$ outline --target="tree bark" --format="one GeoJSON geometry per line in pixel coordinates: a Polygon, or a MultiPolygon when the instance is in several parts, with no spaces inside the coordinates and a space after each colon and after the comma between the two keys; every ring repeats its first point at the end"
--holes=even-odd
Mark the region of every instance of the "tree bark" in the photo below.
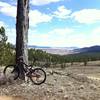
{"type": "MultiPolygon", "coordinates": [[[[29,10],[29,0],[17,0],[17,10],[16,25],[16,63],[18,63],[17,59],[21,56],[23,57],[23,63],[24,61],[27,65],[28,63],[28,49],[27,45],[28,41],[28,35],[29,21],[29,16],[28,18],[29,10]]],[[[25,79],[24,71],[23,70],[23,66],[25,65],[21,65],[20,68],[21,73],[20,76],[21,79],[25,79]]]]}

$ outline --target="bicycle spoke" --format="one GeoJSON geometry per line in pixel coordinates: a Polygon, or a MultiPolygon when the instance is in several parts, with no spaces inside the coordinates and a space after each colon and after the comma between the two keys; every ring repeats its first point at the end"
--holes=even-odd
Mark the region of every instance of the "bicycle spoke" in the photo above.
{"type": "Polygon", "coordinates": [[[36,70],[35,68],[31,75],[31,79],[33,83],[37,85],[41,84],[46,80],[46,76],[45,72],[41,69],[40,68],[36,68],[36,70]]]}
{"type": "Polygon", "coordinates": [[[13,77],[11,78],[16,79],[18,76],[18,71],[17,73],[14,69],[14,65],[9,65],[7,66],[6,66],[3,72],[7,78],[13,77]]]}

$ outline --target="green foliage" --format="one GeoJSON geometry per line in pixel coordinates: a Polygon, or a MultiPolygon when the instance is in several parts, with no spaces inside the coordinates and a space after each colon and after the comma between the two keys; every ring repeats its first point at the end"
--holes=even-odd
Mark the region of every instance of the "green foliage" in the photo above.
{"type": "Polygon", "coordinates": [[[100,52],[92,53],[83,53],[77,54],[63,55],[50,54],[45,52],[41,50],[33,49],[29,49],[29,61],[31,61],[32,62],[35,56],[35,58],[36,58],[38,62],[44,62],[50,64],[50,63],[55,64],[61,64],[62,67],[64,67],[66,66],[62,64],[67,63],[71,63],[72,66],[74,62],[83,62],[86,67],[88,61],[93,61],[100,60],[100,52]]]}
{"type": "Polygon", "coordinates": [[[5,43],[7,40],[7,36],[5,35],[5,31],[4,27],[1,27],[0,30],[0,44],[5,43]]]}
{"type": "MultiPolygon", "coordinates": [[[[67,55],[63,55],[51,54],[47,53],[44,51],[37,49],[29,49],[28,51],[29,61],[31,64],[42,65],[40,64],[44,65],[45,64],[48,68],[50,65],[51,64],[61,64],[61,67],[64,68],[66,66],[65,63],[71,63],[72,66],[74,62],[84,62],[85,67],[86,66],[88,61],[93,61],[100,60],[100,52],[88,53],[73,54],[67,55]],[[36,61],[35,63],[33,62],[36,61]]],[[[15,63],[15,48],[11,43],[7,43],[7,36],[6,36],[4,27],[1,27],[0,30],[0,65],[7,65],[13,63],[15,63]]]]}
{"type": "Polygon", "coordinates": [[[41,63],[39,62],[46,62],[44,63],[49,62],[50,62],[51,57],[50,54],[49,54],[44,51],[37,49],[29,49],[28,51],[29,61],[31,64],[35,64],[34,63],[34,59],[36,62],[35,63],[37,62],[41,63]]]}
{"type": "Polygon", "coordinates": [[[6,36],[4,27],[1,27],[0,30],[0,65],[7,65],[11,63],[14,63],[15,56],[15,52],[14,47],[12,44],[8,43],[7,42],[7,36],[6,36]]]}
{"type": "Polygon", "coordinates": [[[9,43],[7,43],[5,49],[5,54],[3,60],[4,61],[4,65],[6,65],[10,64],[15,63],[15,49],[13,45],[9,43]]]}

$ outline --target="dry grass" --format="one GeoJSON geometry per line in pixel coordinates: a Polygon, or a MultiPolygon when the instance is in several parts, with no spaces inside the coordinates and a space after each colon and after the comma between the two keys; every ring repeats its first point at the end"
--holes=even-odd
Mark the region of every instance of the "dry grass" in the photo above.
{"type": "Polygon", "coordinates": [[[45,69],[45,70],[47,74],[47,79],[45,83],[41,85],[37,86],[33,84],[29,83],[19,83],[15,82],[12,84],[7,84],[3,86],[0,87],[0,100],[100,100],[100,65],[99,67],[100,61],[95,61],[97,62],[88,62],[88,64],[89,65],[85,66],[82,64],[78,63],[74,63],[74,65],[72,66],[66,64],[66,68],[64,69],[60,68],[62,67],[54,68],[49,68],[45,69]],[[1,96],[3,95],[10,95],[8,96],[1,96]],[[27,98],[24,98],[25,97],[27,98]]]}

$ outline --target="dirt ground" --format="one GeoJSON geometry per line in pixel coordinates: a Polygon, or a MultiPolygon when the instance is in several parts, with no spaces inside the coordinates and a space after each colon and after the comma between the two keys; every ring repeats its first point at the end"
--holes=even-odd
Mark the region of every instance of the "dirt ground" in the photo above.
{"type": "MultiPolygon", "coordinates": [[[[19,100],[100,100],[100,66],[98,65],[100,62],[95,64],[92,62],[93,63],[88,63],[88,66],[84,66],[79,64],[76,64],[72,66],[67,66],[67,67],[62,69],[60,68],[48,68],[43,70],[45,70],[47,74],[47,78],[46,82],[41,85],[35,85],[30,82],[31,83],[23,82],[18,81],[20,80],[14,81],[13,83],[9,83],[0,86],[0,96],[3,96],[5,97],[1,97],[0,100],[17,100],[13,97],[8,97],[12,99],[5,99],[6,97],[4,96],[11,96],[16,96],[20,98],[19,100]]],[[[0,71],[2,72],[2,68],[0,71]]]]}

